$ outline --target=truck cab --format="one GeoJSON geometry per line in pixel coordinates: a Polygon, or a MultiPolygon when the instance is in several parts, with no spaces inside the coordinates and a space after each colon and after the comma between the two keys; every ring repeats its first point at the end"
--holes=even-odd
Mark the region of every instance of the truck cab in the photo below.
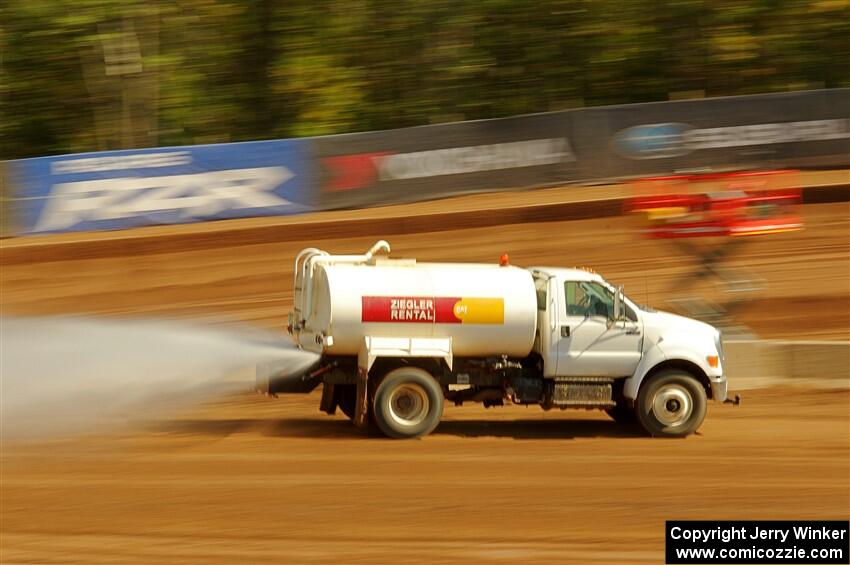
{"type": "Polygon", "coordinates": [[[532,268],[538,299],[538,333],[535,348],[544,360],[544,377],[569,376],[590,376],[621,377],[633,374],[642,356],[643,331],[637,308],[621,294],[620,313],[615,316],[617,290],[593,272],[579,269],[532,268]]]}
{"type": "Polygon", "coordinates": [[[723,372],[722,337],[720,331],[706,323],[638,305],[623,293],[622,287],[616,287],[591,270],[542,267],[531,268],[537,294],[538,316],[538,333],[535,340],[535,349],[544,361],[543,377],[607,377],[621,381],[621,402],[634,402],[643,380],[650,371],[676,367],[687,371],[700,381],[710,398],[722,402],[727,400],[727,382],[723,372]]]}

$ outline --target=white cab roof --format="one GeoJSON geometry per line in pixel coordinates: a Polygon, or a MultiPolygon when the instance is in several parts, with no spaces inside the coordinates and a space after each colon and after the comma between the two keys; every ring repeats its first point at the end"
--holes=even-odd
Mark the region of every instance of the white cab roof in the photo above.
{"type": "Polygon", "coordinates": [[[597,273],[581,268],[568,268],[546,267],[530,267],[527,269],[533,273],[538,272],[548,276],[556,277],[563,280],[584,281],[603,281],[603,277],[597,273]]]}

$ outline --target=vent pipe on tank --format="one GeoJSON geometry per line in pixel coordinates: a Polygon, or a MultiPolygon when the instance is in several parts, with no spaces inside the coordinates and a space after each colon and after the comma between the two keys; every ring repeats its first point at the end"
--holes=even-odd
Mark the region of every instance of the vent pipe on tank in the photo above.
{"type": "Polygon", "coordinates": [[[368,250],[366,255],[370,258],[366,260],[371,260],[372,256],[380,251],[384,251],[388,256],[391,250],[390,244],[384,240],[379,240],[368,250]]]}

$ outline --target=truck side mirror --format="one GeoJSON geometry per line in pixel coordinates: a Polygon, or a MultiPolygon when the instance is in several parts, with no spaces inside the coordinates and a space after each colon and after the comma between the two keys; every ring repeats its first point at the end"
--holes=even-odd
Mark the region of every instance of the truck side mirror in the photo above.
{"type": "Polygon", "coordinates": [[[614,298],[613,317],[612,322],[619,320],[623,317],[621,296],[623,295],[623,284],[617,287],[614,298]]]}

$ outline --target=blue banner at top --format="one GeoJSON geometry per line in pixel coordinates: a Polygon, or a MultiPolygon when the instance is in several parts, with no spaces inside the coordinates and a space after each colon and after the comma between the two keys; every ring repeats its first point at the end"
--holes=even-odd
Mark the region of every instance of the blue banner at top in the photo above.
{"type": "Polygon", "coordinates": [[[306,140],[277,140],[226,144],[102,152],[27,159],[11,162],[12,177],[18,187],[19,225],[23,233],[39,233],[121,229],[141,226],[257,216],[298,214],[314,210],[310,194],[309,167],[306,140]]]}

